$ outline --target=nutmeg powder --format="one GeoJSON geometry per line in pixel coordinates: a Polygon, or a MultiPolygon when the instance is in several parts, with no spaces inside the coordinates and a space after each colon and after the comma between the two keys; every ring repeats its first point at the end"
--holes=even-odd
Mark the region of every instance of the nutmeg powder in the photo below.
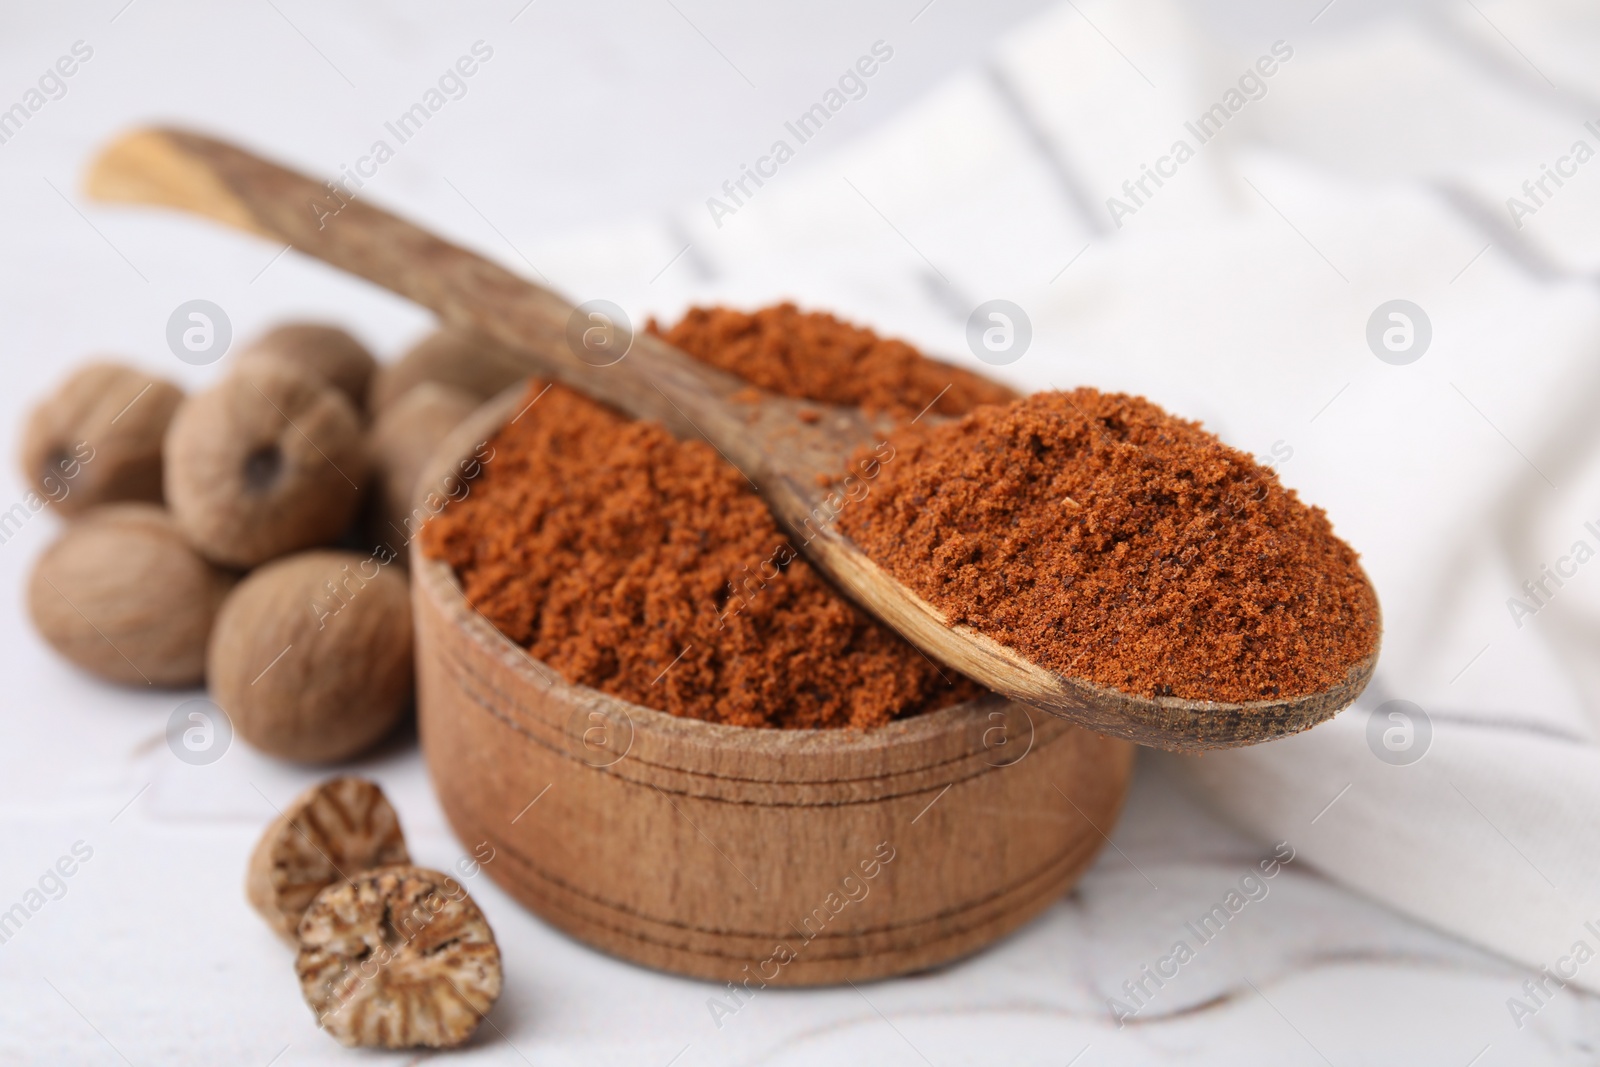
{"type": "Polygon", "coordinates": [[[971,372],[928,358],[903,341],[881,338],[876,333],[821,312],[803,312],[790,302],[747,313],[723,307],[691,308],[679,322],[665,332],[653,318],[646,329],[705,363],[745,378],[753,384],[780,395],[881,412],[894,417],[916,417],[925,407],[939,415],[958,416],[981,404],[1004,403],[1016,398],[1009,389],[971,372]]]}
{"type": "MultiPolygon", "coordinates": [[[[638,422],[556,384],[491,442],[496,454],[465,499],[452,504],[423,530],[423,551],[452,565],[468,598],[498,629],[571,681],[679,715],[742,726],[867,728],[979,695],[982,688],[926,657],[834,590],[798,554],[750,485],[705,443],[678,441],[657,424],[638,422]]],[[[909,418],[926,408],[952,415],[1013,396],[1006,388],[838,319],[784,304],[747,314],[724,308],[693,308],[668,331],[652,320],[648,328],[699,359],[784,395],[875,410],[909,418]]],[[[546,387],[535,381],[529,402],[546,387]]]]}
{"type": "Polygon", "coordinates": [[[1011,406],[980,408],[953,424],[909,427],[893,436],[900,455],[879,476],[869,497],[841,515],[840,526],[880,563],[955,621],[980,631],[1061,673],[1137,694],[1232,702],[1306,695],[1342,681],[1351,667],[1376,650],[1380,627],[1377,599],[1352,549],[1334,535],[1323,510],[1305,505],[1269,470],[1191,422],[1172,416],[1144,398],[1082,389],[1033,395],[1011,406]]]}
{"type": "MultiPolygon", "coordinates": [[[[670,329],[648,328],[694,356],[781,394],[887,412],[902,425],[891,437],[899,455],[838,521],[877,561],[950,616],[1060,672],[1141,695],[1240,702],[1301,695],[1331,686],[1378,645],[1377,600],[1352,550],[1334,535],[1322,510],[1304,505],[1268,469],[1142,398],[1082,389],[1013,400],[1008,389],[825,314],[784,304],[750,313],[697,307],[670,329]],[[907,423],[924,410],[959,420],[907,423]]],[[[935,664],[833,590],[798,554],[749,485],[705,443],[684,441],[556,385],[492,441],[496,456],[472,490],[423,529],[423,551],[452,565],[470,601],[504,633],[571,681],[683,716],[745,726],[866,728],[978,695],[978,686],[935,664]]]]}
{"type": "MultiPolygon", "coordinates": [[[[677,440],[658,424],[636,421],[559,385],[555,385],[491,441],[495,454],[466,496],[423,527],[423,551],[452,565],[470,602],[504,634],[573,682],[673,714],[741,726],[872,728],[905,714],[943,706],[982,692],[972,683],[930,662],[891,631],[843,598],[798,556],[761,500],[738,473],[703,442],[677,440]]],[[[526,397],[532,403],[546,385],[535,381],[526,397]]]]}

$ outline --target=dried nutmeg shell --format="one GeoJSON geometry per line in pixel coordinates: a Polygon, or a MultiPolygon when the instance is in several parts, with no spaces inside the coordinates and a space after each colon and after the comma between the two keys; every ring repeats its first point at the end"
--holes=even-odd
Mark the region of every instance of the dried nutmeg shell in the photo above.
{"type": "Polygon", "coordinates": [[[381,415],[422,381],[433,381],[459,389],[483,401],[533,373],[534,367],[527,356],[480,333],[448,326],[426,337],[409,350],[396,362],[382,366],[374,377],[368,400],[368,409],[375,417],[381,415]]]}
{"type": "Polygon", "coordinates": [[[374,867],[411,863],[396,812],[376,783],[358,777],[338,777],[323,782],[301,793],[267,828],[252,854],[247,873],[246,896],[253,907],[281,937],[294,944],[299,921],[315,896],[328,886],[374,867]]]}
{"type": "Polygon", "coordinates": [[[331,542],[347,527],[359,503],[366,462],[358,416],[343,395],[316,378],[276,360],[260,360],[207,391],[188,398],[175,414],[165,440],[166,498],[182,530],[203,554],[221,563],[246,568],[295,550],[331,542]]]}
{"type": "Polygon", "coordinates": [[[169,423],[184,394],[175,384],[130,366],[100,361],[78,368],[30,412],[20,439],[20,460],[23,474],[38,493],[47,498],[64,514],[72,515],[99,504],[121,501],[162,502],[162,442],[169,423]]]}
{"type": "Polygon", "coordinates": [[[278,360],[311,374],[340,391],[358,412],[363,409],[377,363],[368,349],[344,329],[326,324],[297,322],[279,325],[253,341],[236,356],[235,370],[256,366],[261,360],[278,360]]]}
{"type": "Polygon", "coordinates": [[[410,866],[377,868],[329,886],[316,897],[299,924],[296,970],[306,1002],[316,1014],[320,1025],[346,1046],[393,1048],[457,1046],[467,1040],[498,998],[502,987],[501,959],[493,933],[476,904],[456,880],[439,872],[410,866]]]}
{"type": "Polygon", "coordinates": [[[315,550],[274,561],[248,574],[222,605],[213,631],[206,666],[212,698],[227,712],[237,732],[259,750],[281,758],[310,763],[337,761],[358,754],[388,733],[408,707],[413,682],[412,621],[408,581],[380,558],[348,552],[315,550]]]}
{"type": "Polygon", "coordinates": [[[219,606],[236,579],[195,553],[164,510],[152,504],[111,504],[89,511],[67,527],[36,561],[27,591],[29,613],[38,632],[66,659],[101,678],[120,683],[186,686],[200,683],[205,673],[207,643],[219,606]]]}
{"type": "Polygon", "coordinates": [[[427,461],[447,434],[481,404],[478,398],[459,389],[432,381],[417,385],[378,418],[368,435],[369,455],[375,472],[378,495],[373,504],[372,536],[381,543],[403,545],[413,538],[430,511],[419,508],[418,480],[427,461]]]}

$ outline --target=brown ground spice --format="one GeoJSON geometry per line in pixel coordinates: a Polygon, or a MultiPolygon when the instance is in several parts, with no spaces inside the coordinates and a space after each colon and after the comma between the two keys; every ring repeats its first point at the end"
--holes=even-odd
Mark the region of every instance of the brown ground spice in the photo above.
{"type": "Polygon", "coordinates": [[[955,417],[981,404],[1006,403],[1016,396],[1010,390],[970,372],[923,356],[913,347],[820,312],[801,312],[793,303],[786,303],[747,313],[723,307],[691,308],[674,327],[664,332],[653,318],[646,329],[704,362],[743,377],[755,385],[781,395],[887,413],[895,417],[914,417],[932,401],[934,412],[955,417]]]}
{"type": "MultiPolygon", "coordinates": [[[[453,566],[470,601],[502,632],[569,680],[672,714],[743,726],[871,728],[903,715],[944,706],[981,693],[972,682],[930,663],[915,649],[835,592],[792,548],[765,506],[741,476],[704,443],[678,441],[655,423],[637,422],[558,385],[493,439],[494,454],[470,492],[423,528],[424,552],[453,566]]],[[[535,382],[527,399],[545,387],[535,382]]]]}
{"type": "Polygon", "coordinates": [[[1380,627],[1377,601],[1352,549],[1334,536],[1323,510],[1305,505],[1268,470],[1190,422],[1172,416],[1144,398],[1082,389],[1033,395],[1013,406],[980,408],[953,424],[911,427],[895,436],[898,456],[883,467],[870,496],[841,515],[840,525],[876,560],[956,622],[968,625],[1056,671],[1141,695],[1235,702],[1309,694],[1342,680],[1350,666],[1376,649],[1380,627]]]}

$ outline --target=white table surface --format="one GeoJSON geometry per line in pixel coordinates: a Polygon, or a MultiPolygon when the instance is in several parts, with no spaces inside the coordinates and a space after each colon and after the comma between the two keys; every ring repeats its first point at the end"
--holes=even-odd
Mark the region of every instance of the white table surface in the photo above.
{"type": "MultiPolygon", "coordinates": [[[[28,404],[88,353],[116,353],[198,388],[224,370],[182,366],[163,347],[164,320],[177,303],[201,295],[227,307],[239,337],[291,313],[338,317],[387,357],[427,326],[427,316],[368,286],[197,222],[92,208],[75,191],[84,159],[109,133],[142,119],[176,119],[222,131],[314,170],[330,171],[359,154],[379,127],[479,38],[496,50],[467,93],[384,170],[372,195],[516,267],[550,255],[554,274],[577,235],[644,218],[659,223],[667,267],[676,222],[875,38],[896,40],[898,65],[826,135],[840,145],[893,115],[951,71],[979,62],[998,33],[1043,4],[834,3],[767,10],[700,0],[573,5],[547,0],[460,4],[443,17],[419,3],[387,5],[387,14],[284,0],[218,5],[148,0],[9,7],[0,17],[0,107],[78,39],[95,55],[0,153],[4,204],[0,420],[10,441],[28,404]]],[[[918,977],[837,990],[769,991],[719,1028],[705,1006],[715,986],[651,972],[596,954],[526,913],[484,877],[470,884],[503,945],[507,991],[462,1062],[552,1064],[1010,1063],[1095,1065],[1121,1063],[1591,1063],[1600,1044],[1600,1003],[1568,989],[1518,1032],[1504,1008],[1526,972],[1344,890],[1296,862],[1128,1026],[1117,1029],[1105,1004],[1265,852],[1207,813],[1146,760],[1109,847],[1075,892],[1009,939],[972,959],[918,977]]],[[[0,657],[6,730],[0,758],[0,910],[11,905],[80,840],[93,855],[0,951],[0,1063],[279,1064],[415,1061],[415,1056],[346,1052],[317,1030],[295,987],[287,951],[246,907],[241,889],[245,858],[263,824],[318,772],[278,764],[238,744],[209,767],[181,764],[163,743],[167,715],[190,694],[109,688],[70,669],[31,633],[19,604],[29,565],[57,524],[44,513],[0,547],[0,657]]],[[[445,826],[410,735],[355,765],[391,793],[419,862],[445,868],[465,851],[445,826]]],[[[1196,9],[1223,36],[1267,14],[1215,1],[1196,9]]],[[[670,315],[697,291],[692,268],[644,306],[670,315]]],[[[1328,14],[1327,28],[1355,25],[1373,9],[1350,1],[1328,14]]],[[[0,476],[5,505],[25,490],[8,465],[0,476]]],[[[651,297],[635,278],[618,286],[651,297]]]]}

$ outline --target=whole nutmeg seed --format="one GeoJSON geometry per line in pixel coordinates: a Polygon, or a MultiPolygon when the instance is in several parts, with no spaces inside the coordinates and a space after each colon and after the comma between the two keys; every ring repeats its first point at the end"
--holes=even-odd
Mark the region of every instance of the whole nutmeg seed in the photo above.
{"type": "Polygon", "coordinates": [[[112,682],[180,687],[198,684],[204,676],[208,639],[221,604],[235,578],[207,562],[191,548],[165,510],[150,504],[116,504],[91,510],[67,527],[36,561],[28,587],[28,608],[36,629],[60,654],[83,669],[112,682]]]}
{"type": "Polygon", "coordinates": [[[415,386],[427,380],[454,387],[483,401],[533,373],[534,367],[527,356],[477,332],[449,327],[429,335],[409,350],[396,362],[382,366],[374,377],[367,407],[375,417],[384,413],[415,386]]]}
{"type": "Polygon", "coordinates": [[[206,669],[213,699],[228,713],[236,731],[256,748],[274,756],[307,763],[338,761],[358,754],[388,733],[407,708],[413,683],[412,619],[408,583],[401,574],[375,557],[346,552],[309,551],[269,563],[248,575],[224,602],[212,634],[206,669]]]}
{"type": "Polygon", "coordinates": [[[419,508],[418,480],[427,461],[447,434],[479,406],[479,399],[458,389],[435,382],[425,382],[416,386],[378,418],[368,435],[368,451],[376,474],[377,497],[373,502],[373,527],[370,531],[375,542],[403,547],[413,538],[431,512],[419,508]]]}
{"type": "Polygon", "coordinates": [[[169,423],[183,398],[182,390],[168,381],[122,363],[96,362],[78,368],[29,413],[20,439],[21,472],[38,493],[50,500],[66,516],[100,504],[122,501],[162,502],[162,442],[169,423]]]}
{"type": "Polygon", "coordinates": [[[315,378],[278,361],[263,360],[234,374],[212,389],[186,399],[172,420],[164,445],[167,500],[180,527],[202,553],[221,563],[247,568],[286,553],[332,541],[347,527],[359,503],[367,466],[358,417],[343,395],[315,378]]]}
{"type": "Polygon", "coordinates": [[[253,341],[236,356],[235,370],[248,368],[263,360],[279,360],[310,374],[341,392],[358,412],[363,409],[377,363],[367,348],[343,328],[317,323],[288,323],[276,327],[253,341]]]}
{"type": "Polygon", "coordinates": [[[321,1026],[346,1046],[394,1048],[456,1046],[467,1040],[498,999],[503,981],[500,954],[488,921],[460,883],[445,874],[416,866],[379,867],[328,886],[309,906],[297,930],[299,946],[295,967],[304,997],[321,1026]]]}
{"type": "Polygon", "coordinates": [[[376,783],[357,777],[335,777],[310,788],[298,796],[266,829],[250,859],[246,882],[247,899],[278,935],[295,944],[295,931],[307,907],[325,887],[373,867],[411,863],[396,812],[376,783]]]}

